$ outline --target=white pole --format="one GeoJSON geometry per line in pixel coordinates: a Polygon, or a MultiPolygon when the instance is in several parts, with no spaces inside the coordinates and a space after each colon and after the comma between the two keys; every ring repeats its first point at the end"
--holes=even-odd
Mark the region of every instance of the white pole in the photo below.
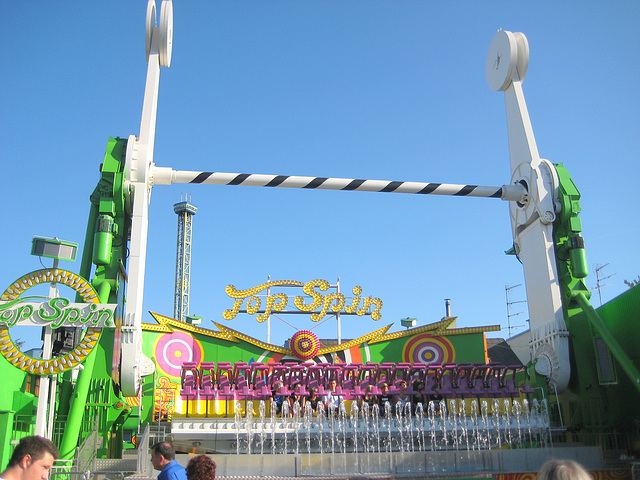
{"type": "MultiPolygon", "coordinates": [[[[337,333],[338,345],[342,344],[341,335],[341,316],[339,310],[336,315],[337,319],[337,333]]],[[[340,279],[338,276],[336,286],[338,295],[340,292],[340,279]]]]}
{"type": "MultiPolygon", "coordinates": [[[[55,409],[54,402],[54,392],[50,398],[50,379],[48,375],[41,375],[39,381],[39,387],[36,417],[35,434],[49,438],[51,438],[52,422],[52,414],[55,409]],[[50,415],[47,414],[48,407],[50,407],[50,415]]],[[[45,360],[52,358],[52,330],[49,325],[43,328],[44,332],[42,359],[45,360]]],[[[49,292],[49,298],[55,298],[58,296],[57,283],[51,282],[49,292]]],[[[57,269],[59,264],[59,259],[54,259],[53,269],[57,269]]]]}

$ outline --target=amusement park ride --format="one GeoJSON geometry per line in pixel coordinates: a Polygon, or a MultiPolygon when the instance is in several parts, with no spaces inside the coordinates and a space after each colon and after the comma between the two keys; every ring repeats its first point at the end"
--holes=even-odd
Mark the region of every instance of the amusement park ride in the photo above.
{"type": "MultiPolygon", "coordinates": [[[[92,431],[86,424],[98,417],[97,429],[104,442],[97,454],[117,458],[130,434],[140,434],[148,422],[173,420],[177,436],[178,418],[201,417],[198,429],[208,425],[229,426],[228,412],[234,412],[236,429],[243,422],[236,416],[254,417],[252,402],[269,401],[276,386],[288,395],[296,391],[306,394],[313,385],[323,392],[329,379],[336,378],[346,400],[358,397],[369,384],[377,394],[381,382],[390,383],[394,392],[400,380],[421,381],[424,388],[413,393],[432,394],[446,391],[450,399],[463,400],[459,415],[477,427],[483,398],[511,398],[513,412],[533,401],[548,404],[551,424],[561,430],[564,440],[611,449],[614,439],[624,437],[627,454],[639,453],[640,389],[637,318],[640,300],[638,286],[596,311],[589,303],[590,294],[586,286],[587,266],[580,219],[580,195],[563,165],[540,158],[522,89],[529,61],[528,41],[523,34],[500,30],[491,41],[485,65],[488,87],[505,95],[511,172],[510,182],[502,187],[292,176],[180,171],[154,165],[153,158],[160,69],[171,65],[174,11],[170,0],[163,0],[157,25],[155,0],[149,0],[146,21],[146,50],[148,65],[140,134],[127,139],[110,138],[97,187],[91,196],[91,207],[79,276],[59,269],[41,270],[21,277],[2,294],[0,371],[18,394],[0,406],[15,413],[0,422],[0,434],[5,441],[0,458],[6,464],[9,442],[32,432],[29,426],[18,427],[17,416],[31,412],[34,404],[31,386],[39,376],[57,376],[62,387],[54,408],[58,419],[67,419],[64,432],[56,437],[63,458],[72,459],[78,446],[92,431]],[[143,299],[150,192],[154,186],[174,183],[238,185],[487,197],[509,201],[514,250],[524,269],[530,321],[530,361],[523,370],[490,364],[483,353],[465,359],[462,353],[452,363],[431,365],[385,355],[334,365],[324,364],[303,353],[318,341],[310,335],[288,349],[276,350],[292,362],[263,361],[260,352],[273,348],[217,324],[220,334],[154,314],[160,325],[143,324],[143,299]],[[78,304],[67,304],[61,328],[85,327],[84,339],[73,351],[57,359],[35,359],[24,355],[12,342],[8,327],[38,310],[19,295],[36,283],[64,283],[77,292],[78,304]],[[177,331],[190,335],[194,347],[206,341],[247,344],[248,350],[231,363],[227,356],[190,358],[170,374],[151,347],[177,331]],[[114,318],[97,314],[106,304],[118,306],[114,318]],[[168,374],[166,398],[159,372],[168,374]],[[163,415],[163,408],[171,403],[172,411],[163,415]],[[81,311],[79,304],[97,305],[81,311]]],[[[425,333],[441,339],[449,333],[479,335],[482,350],[482,333],[447,328],[452,319],[444,319],[430,329],[408,329],[402,338],[425,333]]],[[[421,421],[435,431],[442,412],[424,405],[421,421]]],[[[399,339],[380,330],[360,343],[372,344],[384,337],[390,342],[399,339]]],[[[304,291],[311,296],[329,285],[317,280],[304,291]]],[[[310,312],[318,306],[296,299],[298,308],[310,312]]],[[[389,445],[392,441],[390,412],[377,412],[388,420],[389,445]]],[[[311,420],[298,410],[299,427],[311,420]]],[[[401,423],[392,428],[399,433],[410,430],[401,423]]],[[[486,442],[486,449],[496,448],[496,443],[486,442]]],[[[534,411],[526,406],[522,418],[534,411]]],[[[258,410],[264,423],[265,406],[258,410]]],[[[458,450],[462,436],[454,442],[458,450]]]]}

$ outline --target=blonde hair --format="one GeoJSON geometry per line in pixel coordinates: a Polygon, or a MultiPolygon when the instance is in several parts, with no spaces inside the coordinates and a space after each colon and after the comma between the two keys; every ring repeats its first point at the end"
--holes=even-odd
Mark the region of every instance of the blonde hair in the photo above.
{"type": "Polygon", "coordinates": [[[537,475],[537,480],[593,480],[593,477],[578,463],[572,460],[549,460],[541,468],[537,475]]]}

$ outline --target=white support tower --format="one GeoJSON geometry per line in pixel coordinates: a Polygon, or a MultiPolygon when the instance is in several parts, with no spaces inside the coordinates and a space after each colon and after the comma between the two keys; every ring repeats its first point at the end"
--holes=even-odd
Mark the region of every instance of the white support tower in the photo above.
{"type": "Polygon", "coordinates": [[[178,216],[176,267],[175,282],[174,315],[174,319],[184,322],[189,314],[190,275],[191,259],[191,244],[193,215],[197,213],[197,208],[185,200],[174,205],[174,211],[178,216]]]}

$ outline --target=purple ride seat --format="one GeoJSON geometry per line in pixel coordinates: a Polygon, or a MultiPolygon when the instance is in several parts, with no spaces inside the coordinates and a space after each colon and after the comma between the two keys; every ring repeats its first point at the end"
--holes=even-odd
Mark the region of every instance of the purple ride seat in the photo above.
{"type": "Polygon", "coordinates": [[[455,392],[452,384],[454,373],[457,368],[457,364],[447,363],[442,366],[442,374],[441,379],[440,394],[447,399],[456,398],[456,392],[455,392]]]}
{"type": "Polygon", "coordinates": [[[505,395],[500,387],[500,379],[505,366],[503,365],[493,363],[488,365],[487,374],[485,378],[484,384],[486,391],[487,396],[497,398],[501,398],[505,395]]]}
{"type": "Polygon", "coordinates": [[[254,399],[268,399],[271,395],[271,390],[267,382],[268,376],[269,366],[261,362],[253,362],[251,365],[251,383],[253,387],[254,395],[254,399]]]}
{"type": "Polygon", "coordinates": [[[345,366],[343,370],[343,382],[342,387],[346,397],[350,398],[355,396],[359,396],[363,394],[363,391],[360,386],[360,369],[363,365],[360,363],[353,363],[345,366]]]}
{"type": "Polygon", "coordinates": [[[469,381],[469,385],[470,395],[474,395],[478,398],[486,394],[487,391],[485,385],[486,380],[489,366],[483,363],[474,364],[469,381]]]}
{"type": "MultiPolygon", "coordinates": [[[[425,380],[427,373],[427,365],[423,363],[416,363],[411,365],[408,375],[407,381],[413,389],[413,384],[416,380],[420,381],[424,384],[426,384],[425,380]]],[[[423,393],[421,392],[415,392],[418,393],[423,393]]]]}
{"type": "Polygon", "coordinates": [[[435,388],[439,388],[439,384],[436,381],[435,375],[431,375],[427,374],[424,381],[425,386],[421,393],[428,396],[434,395],[437,393],[435,388]]]}
{"type": "Polygon", "coordinates": [[[326,374],[324,378],[326,390],[329,386],[329,383],[334,380],[336,381],[338,386],[341,386],[343,382],[343,367],[340,365],[330,365],[325,368],[326,374]]]}
{"type": "Polygon", "coordinates": [[[201,362],[200,366],[199,375],[199,387],[200,395],[207,399],[215,396],[215,388],[216,384],[215,379],[215,362],[201,362]]]}
{"type": "Polygon", "coordinates": [[[269,374],[268,382],[269,386],[274,393],[279,396],[283,396],[287,397],[291,394],[291,390],[289,388],[286,383],[288,369],[289,367],[284,364],[272,363],[274,364],[269,364],[270,369],[269,374]],[[279,388],[276,389],[276,385],[281,384],[279,388]]]}
{"type": "Polygon", "coordinates": [[[209,406],[209,400],[216,397],[217,391],[216,393],[215,372],[215,362],[201,362],[199,373],[199,396],[205,399],[205,417],[208,418],[209,406]]]}
{"type": "Polygon", "coordinates": [[[317,364],[308,368],[307,377],[307,387],[309,391],[313,388],[318,388],[318,395],[322,396],[325,394],[324,383],[324,369],[325,367],[321,364],[317,364]]]}
{"type": "Polygon", "coordinates": [[[391,374],[395,366],[393,363],[383,363],[378,365],[378,368],[376,369],[375,376],[376,386],[381,387],[382,383],[387,383],[391,390],[393,390],[393,380],[391,374]]]}
{"type": "Polygon", "coordinates": [[[290,366],[286,375],[286,384],[291,391],[294,391],[294,385],[299,384],[301,385],[295,389],[297,393],[304,396],[308,394],[306,389],[307,377],[307,369],[306,365],[300,364],[297,364],[290,366]]]}
{"type": "Polygon", "coordinates": [[[233,368],[230,362],[218,362],[216,371],[217,397],[226,399],[234,397],[233,380],[233,368]]]}
{"type": "Polygon", "coordinates": [[[198,394],[198,378],[199,376],[196,362],[185,362],[181,368],[181,385],[180,396],[186,400],[186,417],[189,417],[189,399],[196,399],[198,394]]]}
{"type": "Polygon", "coordinates": [[[500,380],[500,387],[504,393],[504,395],[512,398],[515,396],[519,396],[520,392],[515,382],[516,374],[520,367],[516,365],[510,365],[505,367],[501,375],[500,380]],[[510,372],[512,376],[508,376],[510,372]]]}
{"type": "Polygon", "coordinates": [[[428,364],[428,373],[433,379],[432,385],[434,389],[439,389],[442,385],[442,377],[444,372],[442,365],[436,364],[428,364]]]}
{"type": "Polygon", "coordinates": [[[470,363],[460,363],[451,374],[452,376],[452,380],[451,384],[455,395],[458,398],[468,398],[471,394],[471,390],[469,386],[469,380],[473,371],[474,365],[470,363]]]}
{"type": "Polygon", "coordinates": [[[197,368],[198,364],[194,362],[185,362],[181,368],[181,390],[180,394],[184,396],[196,396],[198,387],[198,378],[199,376],[197,368]]]}
{"type": "Polygon", "coordinates": [[[274,389],[276,384],[282,382],[280,383],[285,384],[287,368],[285,365],[278,363],[268,363],[269,368],[268,377],[268,383],[271,388],[274,389]]]}
{"type": "Polygon", "coordinates": [[[251,379],[251,367],[245,362],[235,362],[233,366],[233,385],[239,397],[244,399],[253,398],[253,387],[250,381],[251,379]]]}
{"type": "Polygon", "coordinates": [[[360,386],[363,391],[370,385],[373,387],[373,395],[378,395],[381,393],[376,381],[376,374],[378,366],[378,363],[369,363],[361,366],[360,369],[360,386]]]}
{"type": "Polygon", "coordinates": [[[398,387],[399,383],[403,381],[407,382],[409,384],[408,378],[411,367],[411,363],[398,363],[397,365],[396,363],[391,371],[390,379],[391,377],[391,383],[397,387],[398,387]]]}

